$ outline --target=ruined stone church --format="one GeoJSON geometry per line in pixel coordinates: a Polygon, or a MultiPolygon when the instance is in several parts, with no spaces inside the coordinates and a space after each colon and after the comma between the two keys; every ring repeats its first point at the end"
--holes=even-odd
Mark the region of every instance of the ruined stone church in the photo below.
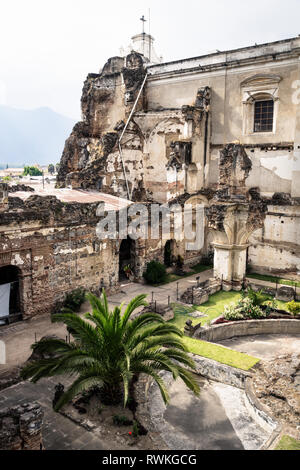
{"type": "Polygon", "coordinates": [[[152,37],[144,33],[133,38],[132,49],[126,56],[111,57],[99,72],[89,74],[84,84],[81,98],[82,120],[76,124],[66,143],[61,159],[56,188],[47,194],[24,187],[0,185],[0,284],[11,283],[16,291],[14,311],[25,319],[38,314],[52,311],[56,303],[63,299],[66,293],[80,286],[97,293],[101,287],[112,289],[118,286],[122,263],[129,260],[135,280],[141,280],[147,262],[153,259],[163,261],[167,242],[175,259],[179,254],[187,265],[195,264],[213,253],[214,276],[222,282],[223,289],[241,289],[247,266],[260,273],[299,272],[300,266],[300,37],[166,63],[162,63],[154,51],[152,37]],[[169,204],[174,202],[205,205],[205,234],[203,248],[198,251],[186,251],[184,240],[172,239],[102,240],[96,234],[98,203],[104,203],[106,212],[118,211],[133,202],[169,204]]]}

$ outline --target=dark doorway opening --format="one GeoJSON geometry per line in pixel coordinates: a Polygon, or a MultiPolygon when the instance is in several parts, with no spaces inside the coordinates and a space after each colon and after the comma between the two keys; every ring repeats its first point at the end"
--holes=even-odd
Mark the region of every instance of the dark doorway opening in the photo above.
{"type": "Polygon", "coordinates": [[[0,286],[6,284],[10,284],[9,303],[9,316],[0,316],[0,325],[3,324],[13,323],[14,322],[22,319],[21,307],[20,294],[20,271],[18,267],[10,265],[0,268],[0,286]]]}
{"type": "Polygon", "coordinates": [[[135,245],[135,241],[128,236],[127,238],[122,241],[120,245],[119,256],[119,281],[129,280],[130,276],[134,274],[134,267],[135,245]]]}
{"type": "Polygon", "coordinates": [[[164,250],[164,262],[165,266],[170,267],[172,263],[171,258],[172,258],[171,245],[171,240],[168,240],[165,245],[164,250]]]}
{"type": "Polygon", "coordinates": [[[170,267],[176,260],[175,255],[175,241],[173,240],[168,240],[165,245],[164,250],[164,263],[166,267],[170,267]]]}

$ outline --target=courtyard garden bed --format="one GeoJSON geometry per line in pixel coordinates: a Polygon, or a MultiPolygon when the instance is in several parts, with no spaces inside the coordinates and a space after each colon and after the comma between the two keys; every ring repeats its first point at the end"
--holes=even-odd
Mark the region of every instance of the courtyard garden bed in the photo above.
{"type": "Polygon", "coordinates": [[[225,305],[231,302],[237,302],[241,297],[241,293],[232,291],[228,292],[220,291],[210,296],[209,301],[199,306],[195,305],[192,307],[178,303],[173,303],[172,306],[174,313],[174,320],[169,320],[182,330],[183,330],[187,320],[191,320],[193,325],[200,323],[203,326],[208,324],[215,319],[222,315],[225,305]],[[199,316],[196,316],[198,312],[199,316]]]}
{"type": "Polygon", "coordinates": [[[232,321],[236,321],[258,319],[300,319],[300,315],[298,314],[293,302],[287,303],[283,301],[275,300],[272,296],[248,289],[248,291],[237,292],[233,291],[226,292],[220,291],[210,296],[209,301],[204,303],[200,306],[196,305],[192,306],[177,303],[173,303],[172,306],[174,313],[174,319],[170,320],[179,328],[183,330],[187,321],[191,321],[193,326],[197,324],[203,326],[211,324],[227,323],[232,321]],[[291,312],[287,311],[289,307],[291,312]]]}
{"type": "Polygon", "coordinates": [[[124,409],[123,402],[116,406],[103,404],[99,395],[99,391],[95,388],[76,397],[60,411],[61,414],[86,429],[90,431],[108,444],[110,449],[114,450],[119,449],[125,449],[129,447],[133,450],[142,449],[156,450],[160,447],[156,445],[151,432],[150,433],[140,424],[135,415],[136,403],[131,397],[128,404],[124,409]]]}
{"type": "Polygon", "coordinates": [[[213,324],[217,324],[235,321],[259,320],[268,319],[300,319],[300,304],[293,302],[286,303],[277,301],[268,295],[264,294],[260,291],[256,292],[249,288],[248,290],[243,292],[241,298],[236,303],[232,302],[224,307],[224,311],[221,317],[218,318],[213,324]],[[278,308],[280,302],[280,307],[284,304],[282,308],[278,308]]]}

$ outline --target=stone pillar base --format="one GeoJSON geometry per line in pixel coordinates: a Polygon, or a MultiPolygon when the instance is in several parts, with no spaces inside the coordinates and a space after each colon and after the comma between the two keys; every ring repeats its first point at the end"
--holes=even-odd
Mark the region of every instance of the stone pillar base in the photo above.
{"type": "Polygon", "coordinates": [[[223,281],[222,284],[222,290],[225,291],[231,291],[233,287],[232,284],[232,282],[228,281],[223,281]]]}
{"type": "Polygon", "coordinates": [[[243,287],[243,281],[239,281],[236,280],[232,281],[232,289],[235,291],[241,291],[243,287]]]}

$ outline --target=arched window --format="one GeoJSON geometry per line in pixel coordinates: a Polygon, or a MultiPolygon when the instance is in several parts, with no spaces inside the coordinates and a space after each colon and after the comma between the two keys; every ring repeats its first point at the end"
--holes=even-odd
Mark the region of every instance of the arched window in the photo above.
{"type": "Polygon", "coordinates": [[[243,135],[249,135],[256,133],[276,132],[276,122],[278,113],[279,89],[279,84],[281,80],[281,77],[277,75],[267,74],[262,74],[258,75],[255,75],[244,80],[241,84],[243,111],[243,135]]]}

